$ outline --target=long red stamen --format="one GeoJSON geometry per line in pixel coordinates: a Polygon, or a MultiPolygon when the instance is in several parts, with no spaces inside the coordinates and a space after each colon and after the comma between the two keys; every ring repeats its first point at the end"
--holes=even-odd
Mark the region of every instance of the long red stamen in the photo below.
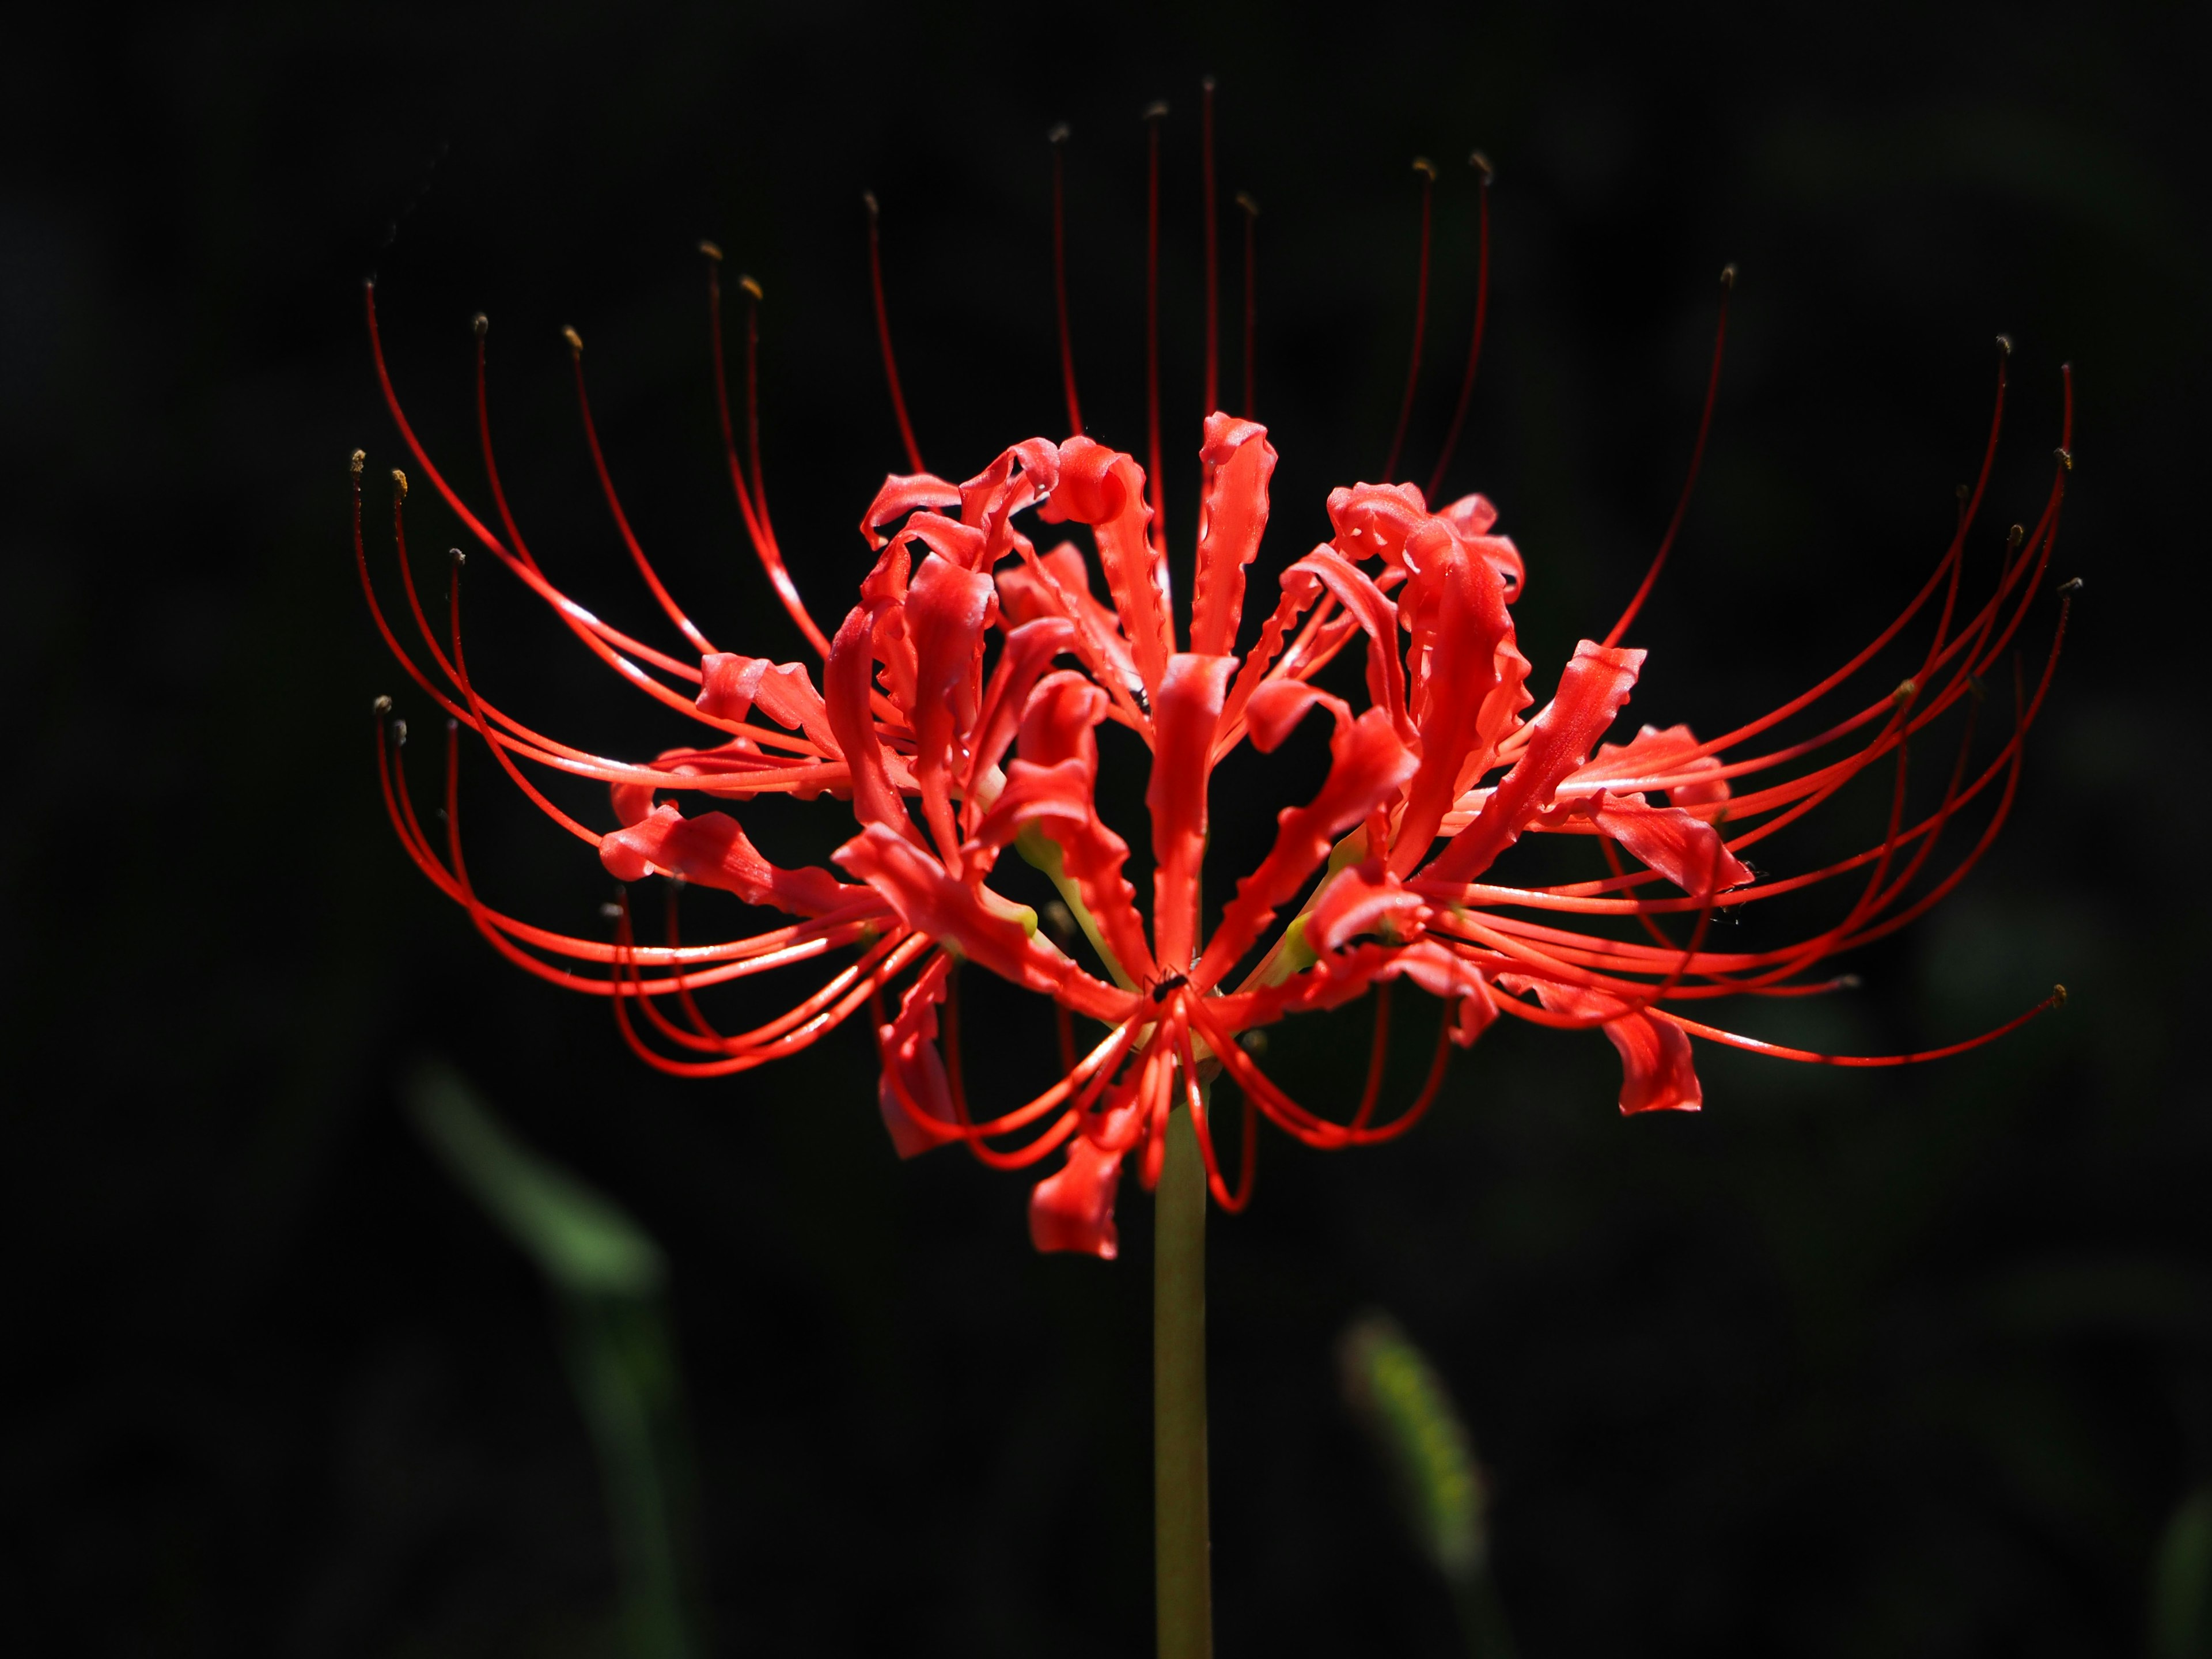
{"type": "Polygon", "coordinates": [[[882,268],[878,204],[872,191],[866,191],[862,197],[868,216],[869,257],[873,305],[880,347],[895,416],[911,471],[918,474],[927,470],[915,438],[902,392],[893,349],[882,268]]]}
{"type": "Polygon", "coordinates": [[[1053,248],[1056,319],[1069,435],[1081,435],[1083,426],[1077,389],[1067,292],[1066,248],[1064,156],[1070,128],[1064,123],[1055,125],[1048,135],[1053,166],[1053,248]]]}
{"type": "Polygon", "coordinates": [[[714,647],[678,606],[643,551],[618,497],[600,444],[587,393],[582,363],[583,344],[574,328],[564,328],[562,335],[570,348],[579,408],[586,438],[605,499],[623,541],[659,605],[687,640],[701,653],[713,653],[714,647]]]}
{"type": "Polygon", "coordinates": [[[1440,499],[1441,489],[1469,410],[1486,330],[1490,270],[1490,191],[1495,172],[1482,151],[1472,153],[1468,164],[1480,173],[1478,273],[1475,313],[1469,349],[1455,409],[1437,461],[1428,482],[1425,496],[1432,505],[1440,499]]]}
{"type": "Polygon", "coordinates": [[[1146,268],[1146,331],[1148,491],[1152,510],[1150,538],[1156,550],[1164,555],[1165,519],[1160,399],[1159,307],[1158,302],[1159,199],[1161,126],[1169,111],[1165,100],[1158,100],[1144,112],[1147,130],[1147,204],[1146,268]]]}
{"type": "Polygon", "coordinates": [[[1413,168],[1421,175],[1419,248],[1413,337],[1409,364],[1399,418],[1382,475],[1385,482],[1395,479],[1399,460],[1414,406],[1421,363],[1430,284],[1433,189],[1437,173],[1433,163],[1423,156],[1413,161],[1413,168]]]}
{"type": "MultiPolygon", "coordinates": [[[[739,459],[729,398],[721,324],[720,270],[723,254],[712,241],[702,241],[700,249],[708,258],[710,344],[717,413],[725,445],[727,470],[747,538],[786,611],[819,656],[827,657],[829,639],[808,612],[774,539],[773,531],[756,507],[739,459]]],[[[742,281],[757,289],[749,277],[742,281]]]]}
{"type": "Polygon", "coordinates": [[[1255,419],[1255,368],[1256,342],[1256,222],[1260,210],[1254,197],[1241,191],[1235,199],[1244,214],[1243,263],[1243,414],[1245,420],[1255,419]]]}
{"type": "Polygon", "coordinates": [[[1698,431],[1684,484],[1659,549],[1630,604],[1601,642],[1608,648],[1616,645],[1633,621],[1662,569],[1686,515],[1698,477],[1711,423],[1723,358],[1729,308],[1738,270],[1732,263],[1724,267],[1720,278],[1721,295],[1711,366],[1698,431]]]}
{"type": "Polygon", "coordinates": [[[1214,144],[1214,78],[1209,75],[1202,80],[1202,161],[1205,276],[1205,341],[1206,360],[1203,410],[1208,416],[1218,409],[1218,267],[1214,144]]]}

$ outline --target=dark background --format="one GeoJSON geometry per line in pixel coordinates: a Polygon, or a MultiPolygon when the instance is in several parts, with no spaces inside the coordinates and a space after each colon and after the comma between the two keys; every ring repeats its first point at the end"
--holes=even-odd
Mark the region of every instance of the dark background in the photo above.
{"type": "MultiPolygon", "coordinates": [[[[958,477],[1015,439],[1059,430],[1042,133],[1072,122],[1076,345],[1093,430],[1140,445],[1142,126],[1146,102],[1171,100],[1167,209],[1170,505],[1187,534],[1197,410],[1196,80],[1221,76],[1223,183],[1261,202],[1260,407],[1284,459],[1260,591],[1324,533],[1328,485],[1372,474],[1388,446],[1408,331],[1415,197],[1407,160],[1443,168],[1428,393],[1407,469],[1424,477],[1455,381],[1472,303],[1469,148],[1498,165],[1493,332],[1455,486],[1489,493],[1531,569],[1522,640],[1543,687],[1631,589],[1666,518],[1695,426],[1715,277],[1741,263],[1732,353],[1705,483],[1673,568],[1633,638],[1654,658],[1632,712],[1713,728],[1768,706],[1869,637],[1939,554],[1985,428],[1993,335],[2014,337],[2008,458],[1974,558],[2039,503],[2056,440],[2057,366],[2077,365],[2079,463],[2053,574],[2087,590],[2002,841],[1928,921],[1855,963],[1865,991],[1819,1006],[1751,1008],[1741,1025],[1782,1039],[1869,1053],[1947,1042],[1996,1023],[2064,980],[2063,1014],[1972,1057],[1906,1072],[1835,1073],[1701,1050],[1707,1109],[1623,1122],[1595,1036],[1499,1030],[1458,1063],[1420,1132],[1387,1150],[1324,1158],[1271,1136],[1247,1217],[1214,1220],[1212,1283],[1217,1587],[1223,1652],[1444,1654],[1449,1609],[1404,1539],[1335,1393],[1331,1344],[1364,1308],[1390,1309],[1434,1355],[1465,1407],[1496,1488],[1497,1571],[1529,1654],[2094,1654],[2141,1652],[2150,1559],[2176,1504],[2212,1473],[2212,1273],[2204,1254],[2200,684],[2208,178],[2191,111],[2204,32],[2186,8],[1484,8],[1382,22],[1351,9],[267,6],[31,27],[10,42],[0,196],[0,433],[9,465],[0,669],[15,750],[5,836],[0,1621],[45,1652],[439,1655],[593,1651],[617,1587],[589,1447],[532,1270],[447,1181],[394,1109],[394,1080],[426,1050],[453,1057],[523,1134],[619,1197],[669,1248],[702,1494],[700,1545],[718,1650],[1135,1654],[1150,1644],[1147,1202],[1126,1199],[1116,1264],[1032,1255],[1025,1186],[946,1152],[893,1158],[860,1030],[726,1085],[675,1085],[635,1065],[602,1006],[529,981],[499,962],[403,860],[377,802],[368,702],[399,694],[421,784],[434,766],[436,720],[382,653],[364,617],[347,543],[346,455],[369,451],[373,528],[389,467],[405,460],[374,393],[359,283],[380,276],[395,372],[434,453],[483,501],[470,436],[468,317],[490,315],[507,478],[540,557],[590,605],[656,633],[586,470],[556,328],[587,340],[602,428],[641,534],[712,633],[779,657],[805,653],[744,551],[718,460],[695,243],[703,234],[766,291],[769,490],[801,580],[833,620],[866,555],[850,527],[898,458],[867,312],[860,191],[881,197],[907,388],[926,453],[958,477]]],[[[477,672],[573,740],[635,754],[674,739],[489,568],[471,570],[477,672]]],[[[470,756],[472,863],[486,890],[529,916],[589,932],[608,883],[470,756]]],[[[1364,1012],[1279,1033],[1270,1061],[1317,1106],[1355,1088],[1364,1012]]],[[[1866,785],[1771,861],[1798,869],[1860,845],[1884,810],[1866,785]]],[[[1218,889],[1279,797],[1217,802],[1218,889]]],[[[431,554],[456,538],[420,487],[414,532],[431,554]]],[[[1009,1070],[1043,1028],[1008,1022],[1009,1070]]]]}

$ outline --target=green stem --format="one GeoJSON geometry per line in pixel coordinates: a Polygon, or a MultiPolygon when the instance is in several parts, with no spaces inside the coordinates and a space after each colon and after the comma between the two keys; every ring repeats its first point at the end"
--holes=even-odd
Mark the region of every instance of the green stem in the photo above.
{"type": "Polygon", "coordinates": [[[1188,1110],[1177,1109],[1169,1118],[1164,1162],[1155,1202],[1154,1318],[1156,1578],[1158,1659],[1211,1659],[1212,1650],[1205,1346],[1205,1231],[1207,1184],[1188,1110]]]}

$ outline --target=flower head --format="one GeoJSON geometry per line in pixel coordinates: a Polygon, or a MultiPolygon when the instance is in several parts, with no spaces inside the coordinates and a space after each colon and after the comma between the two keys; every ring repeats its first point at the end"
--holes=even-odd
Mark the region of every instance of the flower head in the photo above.
{"type": "MultiPolygon", "coordinates": [[[[1956,885],[2003,821],[2063,634],[2064,603],[2033,689],[2016,682],[2009,736],[1994,757],[1972,762],[1972,713],[2043,587],[2069,459],[2032,530],[2014,530],[1983,600],[1961,599],[1968,543],[1996,448],[1998,420],[1956,532],[1922,588],[1869,647],[1785,703],[1714,738],[1656,724],[1609,743],[1645,658],[1621,643],[1674,540],[1673,530],[1620,621],[1552,673],[1532,669],[1514,629],[1525,565],[1482,495],[1431,505],[1437,483],[1353,483],[1328,495],[1331,538],[1288,564],[1246,615],[1277,453],[1258,422],[1215,410],[1202,424],[1202,502],[1188,600],[1169,581],[1154,366],[1150,464],[1081,434],[1062,282],[1060,310],[1071,438],[1025,438],[957,483],[922,468],[892,356],[870,202],[878,321],[909,471],[889,476],[858,524],[874,562],[835,628],[820,626],[788,570],[767,509],[754,423],[742,459],[722,368],[719,252],[709,246],[714,367],[732,488],[750,542],[818,663],[778,662],[719,649],[674,600],[629,529],[585,398],[581,340],[569,333],[586,437],[612,518],[649,592],[687,648],[664,652],[602,620],[556,588],[531,554],[501,489],[477,368],[495,527],[467,507],[415,438],[377,346],[377,368],[406,446],[471,537],[636,690],[698,722],[700,742],[644,760],[601,757],[559,742],[489,700],[468,675],[457,559],[448,620],[433,627],[405,559],[403,477],[393,509],[405,597],[428,665],[404,647],[379,603],[355,522],[365,591],[385,638],[416,682],[616,878],[715,887],[787,921],[707,945],[638,938],[626,902],[608,939],[539,929],[483,902],[464,861],[450,748],[443,850],[415,810],[394,742],[378,744],[386,803],[407,851],[503,955],[545,979],[609,999],[624,1038],[648,1064],[679,1076],[728,1076],[799,1051],[866,1009],[880,1054],[879,1108],[902,1155],[959,1142],[996,1167],[1053,1166],[1034,1188],[1030,1229],[1039,1248],[1115,1254],[1114,1194],[1124,1168],[1156,1181],[1170,1112],[1188,1110],[1216,1200],[1233,1211],[1249,1199],[1258,1118],[1321,1149],[1373,1144],[1403,1133],[1436,1099],[1451,1048],[1471,1045],[1498,1016],[1605,1035],[1621,1057],[1623,1112],[1699,1106],[1692,1037],[1831,1065],[1888,1065],[1959,1051],[1999,1032],[1921,1054],[1844,1058],[1780,1048],[1692,1018],[1701,1002],[1830,991],[1829,959],[1910,921],[1956,885]],[[1289,1014],[1334,1007],[1405,980],[1448,1005],[1427,1077],[1410,1105],[1377,1115],[1389,1003],[1379,1001],[1369,1087],[1348,1116],[1311,1110],[1267,1074],[1244,1039],[1289,1014]],[[1239,744],[1273,751],[1305,720],[1328,722],[1330,766],[1316,794],[1279,809],[1273,845],[1208,921],[1200,890],[1213,770],[1239,744]],[[957,987],[964,964],[1048,998],[1057,1008],[1062,1075],[1023,1106],[978,1120],[963,1086],[957,987]],[[1756,875],[1743,854],[1876,766],[1893,773],[1893,805],[1882,840],[1826,867],[1779,879],[1756,875]],[[1847,878],[1856,883],[1838,920],[1773,949],[1721,952],[1706,943],[1716,915],[1847,878]],[[1117,726],[1148,751],[1149,902],[1127,875],[1130,845],[1099,811],[1099,732],[1117,726]],[[747,837],[741,808],[763,794],[793,795],[851,820],[828,866],[781,868],[747,837]],[[775,1019],[732,1033],[708,1021],[696,994],[740,977],[811,968],[820,982],[775,1019]],[[1938,806],[1909,818],[1904,783],[1911,740],[1962,702],[1970,728],[1938,806]],[[1838,697],[1918,618],[1934,626],[1903,685],[1848,702],[1809,736],[1772,744],[1770,731],[1838,697]],[[1529,835],[1593,840],[1613,873],[1567,884],[1516,884],[1498,866],[1529,835]],[[1044,871],[1085,937],[1057,938],[998,880],[1010,854],[1044,871]],[[611,828],[572,817],[532,781],[549,769],[607,786],[611,828]],[[1922,881],[1950,821],[1978,801],[1988,809],[1974,846],[1940,880],[1922,881]],[[1209,1084],[1225,1074],[1242,1096],[1241,1155],[1218,1157],[1209,1084]],[[1364,664],[1360,706],[1319,684],[1342,653],[1364,664]]],[[[1422,190],[1424,316],[1430,168],[1422,190]]]]}

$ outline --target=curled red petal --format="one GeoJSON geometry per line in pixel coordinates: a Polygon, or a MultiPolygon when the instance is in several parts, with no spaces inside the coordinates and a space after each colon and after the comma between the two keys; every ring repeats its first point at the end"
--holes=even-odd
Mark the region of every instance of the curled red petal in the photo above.
{"type": "Polygon", "coordinates": [[[1547,1010],[1597,1023],[1620,1056],[1624,1076],[1618,1104],[1624,1115],[1660,1109],[1698,1110],[1702,1104],[1702,1086],[1695,1071],[1688,1036],[1680,1025],[1639,1011],[1624,1013],[1629,1005],[1601,991],[1520,975],[1500,975],[1499,984],[1514,990],[1533,988],[1547,1010]]]}
{"type": "Polygon", "coordinates": [[[859,527],[871,550],[881,552],[888,539],[882,531],[918,508],[938,508],[957,506],[963,498],[959,489],[932,473],[921,472],[908,475],[889,474],[865,514],[859,527]]]}
{"type": "Polygon", "coordinates": [[[1364,483],[1332,489],[1326,503],[1334,533],[1333,545],[1342,556],[1355,561],[1381,557],[1386,574],[1396,574],[1403,570],[1405,542],[1413,531],[1430,516],[1421,491],[1412,483],[1372,484],[1364,483]]]}
{"type": "Polygon", "coordinates": [[[906,1160],[943,1144],[957,1136],[957,1117],[939,1041],[939,1025],[937,1010],[945,1000],[951,963],[943,952],[934,952],[928,964],[904,993],[897,1017],[878,1031],[884,1066],[878,1079],[878,1106],[898,1157],[906,1160]],[[917,1114],[946,1125],[946,1133],[934,1135],[915,1118],[917,1114]]]}
{"type": "Polygon", "coordinates": [[[806,917],[823,915],[860,896],[861,891],[819,868],[786,869],[769,862],[748,839],[736,819],[716,811],[686,818],[673,806],[663,805],[641,822],[605,836],[599,845],[602,862],[619,880],[634,881],[655,870],[736,894],[748,904],[773,906],[806,917]]]}
{"type": "Polygon", "coordinates": [[[1716,826],[1679,807],[1656,807],[1634,796],[1624,798],[1601,793],[1588,811],[1595,825],[1645,865],[1692,895],[1702,897],[1750,882],[1753,873],[1729,850],[1716,826]]]}
{"type": "Polygon", "coordinates": [[[1048,440],[1035,437],[1008,448],[981,472],[963,482],[959,489],[960,521],[981,532],[982,540],[977,562],[969,568],[988,570],[1011,550],[1012,515],[1052,493],[1060,477],[1059,448],[1048,440]]]}
{"type": "Polygon", "coordinates": [[[828,720],[826,706],[806,666],[798,663],[774,664],[763,659],[717,653],[702,658],[702,688],[695,705],[708,716],[743,723],[756,706],[787,730],[800,730],[830,753],[839,754],[828,720]]]}
{"type": "Polygon", "coordinates": [[[916,697],[910,714],[916,741],[913,767],[921,791],[925,817],[945,860],[957,859],[959,837],[951,800],[953,784],[967,775],[963,738],[972,731],[979,711],[983,633],[995,590],[989,574],[958,566],[932,552],[915,576],[905,606],[907,624],[916,653],[916,697]]]}
{"type": "Polygon", "coordinates": [[[1039,1182],[1033,1189],[1030,1206],[1030,1227],[1034,1247],[1041,1251],[1088,1254],[1109,1261],[1118,1254],[1118,1237],[1113,1207],[1124,1153],[1103,1150],[1079,1133],[1069,1141],[1066,1162],[1060,1170],[1039,1182]]]}
{"type": "Polygon", "coordinates": [[[1077,1012],[1116,1024],[1133,1006],[1133,998],[1081,972],[1071,960],[1032,939],[1033,928],[988,902],[981,892],[951,876],[922,848],[883,824],[870,824],[832,855],[839,865],[866,881],[915,931],[953,948],[985,969],[1023,988],[1061,1000],[1077,1012]]]}
{"type": "MultiPolygon", "coordinates": [[[[1592,782],[1609,783],[1720,771],[1723,763],[1717,756],[1705,751],[1689,726],[1679,724],[1663,729],[1645,724],[1627,744],[1601,744],[1594,759],[1569,776],[1567,786],[1592,782]]],[[[1728,777],[1679,781],[1665,790],[1669,804],[1681,808],[1712,805],[1730,798],[1731,787],[1728,777]]]]}
{"type": "Polygon", "coordinates": [[[1262,426],[1218,412],[1206,416],[1200,459],[1208,470],[1195,562],[1190,636],[1191,650],[1202,654],[1224,654],[1233,651],[1243,606],[1247,568],[1258,550],[1268,515],[1268,485],[1278,459],[1262,426]]]}
{"type": "Polygon", "coordinates": [[[1340,871],[1318,898],[1308,917],[1306,937],[1315,950],[1325,953],[1334,951],[1362,933],[1384,933],[1390,942],[1408,942],[1420,932],[1429,906],[1376,860],[1370,858],[1340,871]]]}

